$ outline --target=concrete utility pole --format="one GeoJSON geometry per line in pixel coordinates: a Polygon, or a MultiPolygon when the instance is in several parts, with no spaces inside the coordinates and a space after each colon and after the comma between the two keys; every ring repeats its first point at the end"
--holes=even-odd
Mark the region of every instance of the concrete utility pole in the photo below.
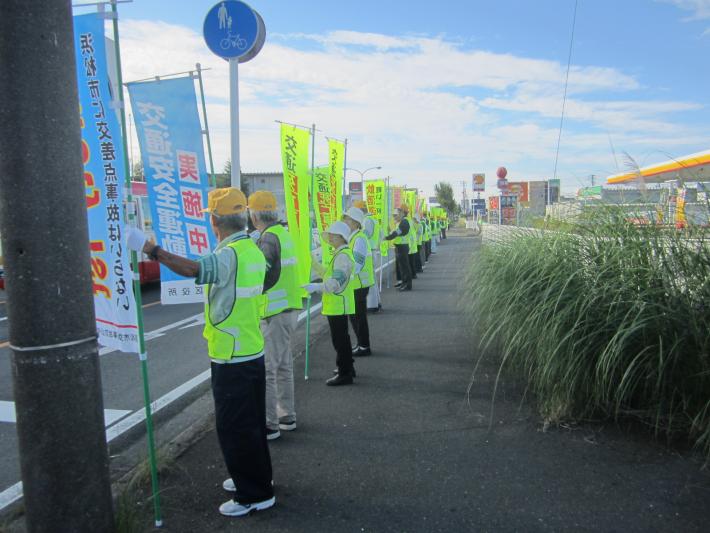
{"type": "Polygon", "coordinates": [[[9,336],[27,528],[31,532],[111,532],[114,528],[93,303],[77,87],[70,0],[3,0],[0,4],[0,129],[0,224],[7,280],[9,336]]]}

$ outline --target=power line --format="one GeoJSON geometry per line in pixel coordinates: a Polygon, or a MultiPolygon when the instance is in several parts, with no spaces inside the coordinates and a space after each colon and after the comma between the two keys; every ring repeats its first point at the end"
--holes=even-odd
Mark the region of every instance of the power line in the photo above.
{"type": "Polygon", "coordinates": [[[556,179],[557,175],[557,171],[561,138],[566,102],[568,88],[568,84],[572,53],[576,21],[576,17],[578,4],[578,0],[575,0],[575,4],[573,18],[571,35],[569,49],[568,60],[565,83],[561,116],[558,137],[554,167],[553,178],[556,179]]]}

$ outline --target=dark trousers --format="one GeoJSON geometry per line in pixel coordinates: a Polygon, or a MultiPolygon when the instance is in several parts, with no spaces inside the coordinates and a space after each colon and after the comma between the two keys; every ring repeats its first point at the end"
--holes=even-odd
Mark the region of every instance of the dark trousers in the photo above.
{"type": "Polygon", "coordinates": [[[429,261],[428,260],[431,254],[431,240],[427,240],[429,241],[425,241],[425,261],[429,261]]]}
{"type": "Polygon", "coordinates": [[[357,345],[361,347],[370,347],[369,328],[367,318],[367,298],[369,291],[369,287],[367,288],[362,288],[354,290],[355,304],[355,314],[349,316],[352,327],[357,339],[357,345]]]}
{"type": "Polygon", "coordinates": [[[336,351],[336,365],[338,369],[338,373],[344,375],[351,375],[353,370],[353,365],[352,348],[348,330],[348,315],[327,316],[330,329],[332,344],[336,351]]]}
{"type": "Polygon", "coordinates": [[[446,228],[441,228],[441,237],[442,239],[446,239],[446,228]]]}
{"type": "Polygon", "coordinates": [[[227,469],[237,489],[234,499],[240,503],[251,503],[263,501],[273,497],[271,460],[266,435],[265,400],[265,372],[264,357],[242,363],[224,364],[211,363],[211,376],[215,410],[217,436],[227,469]]]}
{"type": "Polygon", "coordinates": [[[421,246],[418,246],[417,249],[416,253],[409,257],[413,257],[414,267],[414,272],[419,273],[423,272],[422,266],[421,253],[421,246]]]}
{"type": "Polygon", "coordinates": [[[395,253],[397,276],[398,281],[402,281],[402,286],[408,288],[412,288],[412,273],[409,261],[409,248],[407,244],[395,245],[395,253]]]}

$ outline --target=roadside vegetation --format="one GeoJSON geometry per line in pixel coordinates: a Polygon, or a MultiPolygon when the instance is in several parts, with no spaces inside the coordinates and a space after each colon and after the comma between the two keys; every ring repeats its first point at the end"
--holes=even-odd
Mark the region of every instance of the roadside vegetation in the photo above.
{"type": "Polygon", "coordinates": [[[658,437],[689,439],[710,460],[710,234],[707,229],[688,229],[681,232],[629,223],[621,213],[609,208],[565,231],[519,231],[506,238],[484,245],[475,256],[467,280],[466,308],[482,352],[501,354],[500,372],[512,373],[524,379],[547,424],[566,420],[637,419],[651,427],[658,437]]]}

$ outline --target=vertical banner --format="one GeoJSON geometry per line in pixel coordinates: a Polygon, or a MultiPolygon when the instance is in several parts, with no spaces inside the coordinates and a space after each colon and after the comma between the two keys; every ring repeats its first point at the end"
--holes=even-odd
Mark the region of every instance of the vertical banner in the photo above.
{"type": "MultiPolygon", "coordinates": [[[[201,212],[207,205],[208,179],[204,157],[202,134],[193,79],[189,77],[128,84],[129,92],[147,185],[149,202],[157,244],[171,253],[194,260],[214,249],[216,239],[211,230],[207,214],[201,212]]],[[[163,304],[195,303],[204,301],[203,288],[190,279],[178,275],[161,265],[161,300],[163,304]]]]}
{"type": "MultiPolygon", "coordinates": [[[[330,178],[330,165],[315,167],[314,194],[311,195],[319,236],[333,222],[339,219],[338,215],[338,210],[333,206],[336,196],[334,189],[334,185],[330,178]]],[[[324,265],[328,264],[333,252],[332,247],[321,238],[320,243],[322,251],[322,262],[324,265]]]]}
{"type": "MultiPolygon", "coordinates": [[[[378,224],[379,229],[386,233],[389,226],[388,220],[389,220],[387,209],[387,194],[385,180],[372,180],[365,183],[366,189],[366,199],[368,211],[378,224]]],[[[387,245],[380,248],[383,256],[387,256],[387,245]]]]}
{"type": "Polygon", "coordinates": [[[104,20],[97,13],[73,17],[82,133],[82,152],[89,231],[92,281],[98,340],[101,345],[127,352],[139,353],[137,317],[137,309],[132,288],[132,272],[130,264],[130,252],[124,245],[124,201],[123,190],[124,178],[122,133],[111,95],[104,35],[104,20]]]}
{"type": "Polygon", "coordinates": [[[332,200],[333,209],[335,214],[333,221],[341,220],[343,209],[343,192],[344,176],[345,154],[345,143],[334,139],[328,139],[329,165],[331,186],[334,193],[332,200]]]}
{"type": "Polygon", "coordinates": [[[403,188],[396,186],[392,188],[392,202],[393,209],[401,207],[404,203],[403,192],[403,188]]]}
{"type": "Polygon", "coordinates": [[[311,252],[310,247],[310,224],[308,190],[311,179],[310,166],[310,153],[311,131],[281,123],[281,151],[283,168],[285,205],[289,232],[295,242],[299,268],[299,282],[303,285],[310,281],[311,252]]]}

